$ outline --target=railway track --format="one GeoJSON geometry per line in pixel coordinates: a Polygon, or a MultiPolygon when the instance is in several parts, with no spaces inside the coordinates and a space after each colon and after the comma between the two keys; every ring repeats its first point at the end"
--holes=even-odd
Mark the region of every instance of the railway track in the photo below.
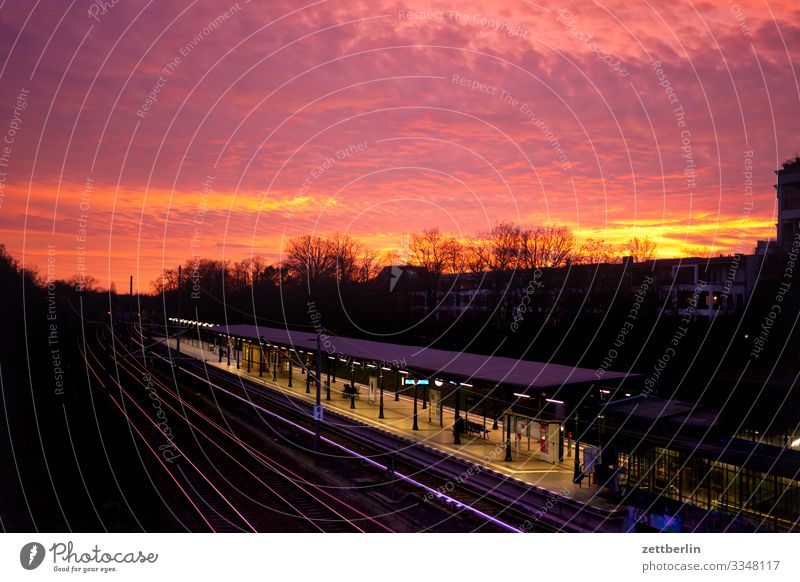
{"type": "Polygon", "coordinates": [[[195,514],[186,527],[192,531],[234,532],[239,531],[281,531],[346,532],[392,531],[388,525],[332,494],[323,487],[307,480],[286,466],[287,459],[265,452],[268,448],[255,446],[234,432],[230,424],[221,422],[188,402],[170,387],[167,376],[137,360],[106,327],[97,328],[95,346],[88,345],[84,357],[89,370],[101,387],[109,391],[109,396],[126,419],[144,454],[150,453],[150,464],[161,467],[193,509],[195,514]],[[159,417],[168,417],[171,424],[168,447],[164,444],[166,433],[156,417],[141,404],[153,399],[157,393],[159,417]],[[172,451],[167,461],[157,452],[165,448],[172,451]]]}

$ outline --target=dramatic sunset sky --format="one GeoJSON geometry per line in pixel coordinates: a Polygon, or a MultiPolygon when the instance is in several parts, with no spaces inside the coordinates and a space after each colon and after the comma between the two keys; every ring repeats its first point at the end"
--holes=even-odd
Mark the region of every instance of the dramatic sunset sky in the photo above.
{"type": "Polygon", "coordinates": [[[315,2],[88,0],[0,1],[0,239],[14,256],[45,271],[51,244],[54,276],[70,277],[84,260],[89,274],[126,290],[129,273],[143,292],[160,271],[195,255],[237,260],[255,253],[276,261],[286,238],[303,234],[345,232],[377,249],[402,251],[404,234],[435,226],[463,237],[502,221],[568,225],[580,236],[621,242],[635,235],[654,238],[663,257],[705,245],[715,252],[750,251],[758,239],[774,238],[776,167],[800,149],[798,68],[800,7],[796,1],[723,2],[609,0],[601,2],[360,2],[337,0],[315,2]]]}

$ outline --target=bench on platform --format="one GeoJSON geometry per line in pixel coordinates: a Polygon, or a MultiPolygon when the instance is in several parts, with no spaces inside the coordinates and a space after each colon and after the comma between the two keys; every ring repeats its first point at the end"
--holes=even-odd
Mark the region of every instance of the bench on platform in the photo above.
{"type": "Polygon", "coordinates": [[[344,387],[341,391],[342,398],[354,398],[358,399],[360,392],[358,387],[352,386],[348,384],[344,386],[344,387]]]}
{"type": "Polygon", "coordinates": [[[468,420],[464,420],[462,424],[462,430],[466,435],[475,434],[479,434],[482,438],[486,438],[490,430],[486,428],[481,424],[473,422],[468,420]]]}

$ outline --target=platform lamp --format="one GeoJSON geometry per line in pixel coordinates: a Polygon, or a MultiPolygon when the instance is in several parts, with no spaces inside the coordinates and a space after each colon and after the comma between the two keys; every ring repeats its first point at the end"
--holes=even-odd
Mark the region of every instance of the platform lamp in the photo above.
{"type": "Polygon", "coordinates": [[[331,369],[334,364],[335,356],[328,356],[327,370],[326,389],[326,400],[329,401],[331,400],[331,369]]]}
{"type": "MultiPolygon", "coordinates": [[[[464,400],[465,424],[468,419],[470,411],[469,404],[472,400],[465,395],[464,400]]],[[[465,382],[460,382],[460,388],[473,388],[473,384],[465,382]]],[[[469,394],[469,391],[466,392],[469,394]]]]}
{"type": "MultiPolygon", "coordinates": [[[[252,361],[252,343],[248,340],[245,345],[243,341],[243,349],[246,344],[247,366],[247,371],[248,375],[251,371],[252,361]]],[[[242,357],[244,360],[245,355],[243,351],[242,357]]]]}
{"type": "Polygon", "coordinates": [[[263,377],[264,370],[265,356],[265,346],[266,340],[261,336],[259,336],[258,339],[260,351],[259,364],[259,377],[263,377]]]}
{"type": "MultiPolygon", "coordinates": [[[[375,363],[366,363],[366,367],[372,369],[377,369],[377,367],[375,363]]],[[[379,407],[379,418],[382,418],[382,410],[380,410],[380,405],[379,407]]],[[[382,378],[382,374],[379,371],[379,376],[380,374],[382,378]]]]}
{"type": "MultiPolygon", "coordinates": [[[[339,357],[339,361],[345,364],[344,368],[345,367],[346,368],[348,363],[348,359],[339,357]]],[[[335,377],[335,368],[334,371],[334,375],[333,382],[335,383],[336,378],[335,377]]]]}
{"type": "Polygon", "coordinates": [[[401,385],[404,385],[405,379],[404,377],[402,384],[400,380],[400,376],[407,376],[409,372],[402,370],[398,369],[396,373],[395,382],[396,389],[395,394],[395,401],[399,401],[399,394],[401,389],[401,385]]]}
{"type": "Polygon", "coordinates": [[[356,365],[362,365],[354,360],[353,360],[351,364],[351,378],[350,382],[351,390],[351,398],[350,409],[356,409],[355,402],[355,397],[356,393],[355,384],[355,369],[356,365]]]}
{"type": "Polygon", "coordinates": [[[454,439],[453,444],[457,445],[461,445],[460,436],[460,429],[461,425],[460,418],[460,384],[454,381],[450,381],[451,384],[455,384],[454,397],[455,397],[454,414],[455,421],[454,424],[454,439]]]}
{"type": "Polygon", "coordinates": [[[498,430],[498,423],[500,414],[497,413],[497,409],[495,401],[493,401],[493,423],[492,430],[498,430]]]}
{"type": "Polygon", "coordinates": [[[310,387],[311,381],[310,364],[311,366],[311,353],[310,350],[305,359],[305,366],[307,371],[306,378],[306,393],[311,393],[310,387]]]}
{"type": "Polygon", "coordinates": [[[414,388],[413,413],[413,422],[412,431],[419,431],[418,424],[417,395],[417,383],[416,379],[409,378],[405,380],[405,384],[413,384],[414,388]]]}
{"type": "Polygon", "coordinates": [[[288,380],[287,387],[292,389],[293,385],[293,357],[292,352],[296,352],[295,348],[290,348],[287,350],[288,368],[288,380]]]}
{"type": "Polygon", "coordinates": [[[380,392],[379,401],[379,419],[384,419],[384,378],[383,371],[391,371],[391,368],[381,366],[380,374],[379,379],[379,388],[380,392]]]}
{"type": "Polygon", "coordinates": [[[511,429],[512,409],[508,408],[506,412],[506,425],[505,429],[506,435],[506,444],[505,461],[509,462],[513,460],[511,449],[511,429]]]}
{"type": "Polygon", "coordinates": [[[580,447],[580,442],[579,421],[577,408],[576,406],[574,419],[575,441],[575,451],[573,473],[573,483],[581,485],[584,476],[582,470],[581,472],[579,445],[580,447]]]}
{"type": "Polygon", "coordinates": [[[271,376],[273,373],[274,368],[273,353],[274,345],[267,341],[265,344],[266,349],[265,360],[265,371],[271,376]]]}
{"type": "MultiPolygon", "coordinates": [[[[440,421],[440,427],[442,426],[443,414],[442,408],[442,404],[441,389],[437,392],[439,393],[437,407],[438,408],[437,413],[439,417],[440,421]]],[[[437,378],[433,381],[437,388],[441,388],[444,384],[444,380],[437,378]]],[[[430,412],[429,414],[429,422],[430,420],[430,412]]]]}
{"type": "MultiPolygon", "coordinates": [[[[414,430],[418,430],[418,426],[417,401],[417,385],[424,385],[424,391],[427,392],[427,387],[429,383],[429,379],[423,379],[415,380],[414,387],[414,405],[414,430]]],[[[424,402],[423,400],[423,409],[425,409],[424,402]]]]}

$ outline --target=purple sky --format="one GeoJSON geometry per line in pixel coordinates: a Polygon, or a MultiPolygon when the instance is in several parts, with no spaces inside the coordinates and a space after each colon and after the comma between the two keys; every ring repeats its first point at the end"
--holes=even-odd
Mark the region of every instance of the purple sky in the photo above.
{"type": "Polygon", "coordinates": [[[129,273],[144,292],[163,267],[172,267],[195,254],[237,260],[254,253],[277,261],[285,238],[302,234],[345,232],[382,251],[400,250],[404,234],[435,226],[463,237],[503,221],[569,225],[579,235],[619,243],[634,235],[654,238],[663,257],[706,246],[714,252],[750,251],[757,240],[774,237],[774,169],[798,151],[798,6],[796,2],[606,2],[602,3],[462,2],[194,2],[190,4],[120,0],[116,3],[15,1],[0,2],[0,228],[9,252],[46,272],[50,244],[53,276],[68,277],[85,268],[102,283],[126,287],[129,273]]]}

